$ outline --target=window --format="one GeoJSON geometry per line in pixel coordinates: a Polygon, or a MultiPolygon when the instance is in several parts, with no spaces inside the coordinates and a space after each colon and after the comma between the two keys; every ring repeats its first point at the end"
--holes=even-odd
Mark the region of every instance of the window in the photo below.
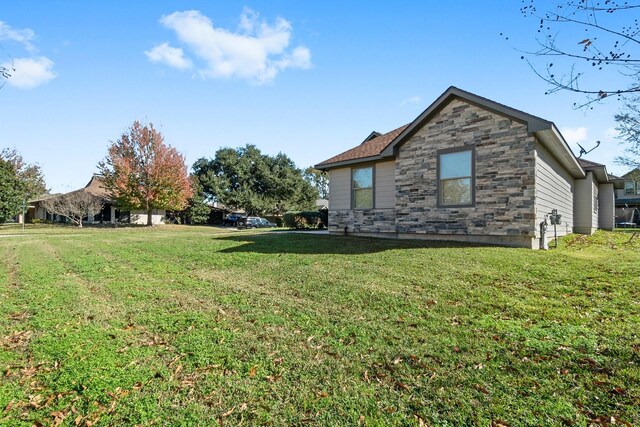
{"type": "Polygon", "coordinates": [[[352,207],[358,209],[364,209],[373,208],[373,167],[366,167],[362,168],[356,168],[352,169],[352,207]]]}
{"type": "Polygon", "coordinates": [[[438,156],[438,206],[472,206],[474,203],[474,189],[475,185],[474,174],[474,149],[456,149],[441,151],[438,156]]]}
{"type": "Polygon", "coordinates": [[[626,180],[624,186],[624,193],[625,195],[629,195],[636,194],[636,183],[632,180],[626,180]]]}

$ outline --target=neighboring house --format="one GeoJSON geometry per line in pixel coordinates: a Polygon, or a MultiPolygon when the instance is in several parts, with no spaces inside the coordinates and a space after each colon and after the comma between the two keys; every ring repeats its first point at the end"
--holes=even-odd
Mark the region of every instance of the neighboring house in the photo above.
{"type": "Polygon", "coordinates": [[[328,199],[317,199],[315,203],[315,206],[318,211],[322,211],[323,210],[327,211],[329,208],[329,203],[328,199]]]}
{"type": "MultiPolygon", "coordinates": [[[[86,219],[86,223],[108,223],[112,224],[121,223],[125,223],[147,225],[147,216],[146,212],[141,210],[133,211],[121,211],[117,209],[103,185],[101,175],[95,174],[86,186],[73,192],[85,192],[101,198],[105,201],[101,212],[90,213],[86,219]]],[[[27,222],[37,219],[64,222],[64,219],[54,214],[47,212],[42,203],[45,199],[61,196],[60,194],[42,196],[29,202],[29,208],[27,214],[27,222]]],[[[166,216],[165,210],[153,210],[152,221],[154,225],[163,224],[166,216]]]]}
{"type": "MultiPolygon", "coordinates": [[[[604,165],[577,160],[554,123],[451,86],[432,104],[411,123],[385,134],[373,132],[360,145],[322,162],[314,167],[329,172],[329,232],[372,236],[466,241],[534,248],[540,247],[541,225],[555,209],[561,215],[560,224],[555,227],[559,236],[573,232],[592,233],[598,228],[614,229],[614,188],[604,165]]],[[[547,238],[554,232],[548,220],[547,238]]]]}
{"type": "Polygon", "coordinates": [[[616,224],[621,227],[636,227],[640,226],[640,168],[636,168],[621,177],[615,178],[617,182],[615,203],[616,211],[616,224]]]}

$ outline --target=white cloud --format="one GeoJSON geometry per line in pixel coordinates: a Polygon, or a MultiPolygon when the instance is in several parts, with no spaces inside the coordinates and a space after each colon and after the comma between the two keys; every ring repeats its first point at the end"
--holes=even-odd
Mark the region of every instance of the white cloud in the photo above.
{"type": "Polygon", "coordinates": [[[617,139],[619,135],[619,132],[613,127],[609,127],[611,128],[607,128],[603,133],[603,137],[606,139],[611,140],[617,139]]]}
{"type": "Polygon", "coordinates": [[[45,57],[40,57],[36,58],[15,58],[12,63],[4,63],[3,66],[11,70],[11,76],[7,79],[7,83],[15,87],[23,89],[30,89],[45,83],[56,77],[52,70],[54,63],[49,59],[45,57]]]}
{"type": "Polygon", "coordinates": [[[194,10],[173,13],[161,18],[161,24],[175,32],[179,41],[185,44],[189,51],[204,63],[199,72],[203,78],[238,78],[263,83],[273,80],[279,72],[288,68],[306,69],[311,67],[311,52],[305,47],[299,46],[289,51],[292,28],[290,22],[278,17],[272,25],[259,19],[259,14],[245,7],[241,15],[237,32],[215,27],[209,18],[194,10]]]}
{"type": "Polygon", "coordinates": [[[560,131],[566,141],[572,150],[576,155],[580,152],[580,147],[577,145],[586,142],[588,135],[588,129],[583,126],[575,128],[570,128],[568,127],[560,129],[560,131]]]}
{"type": "Polygon", "coordinates": [[[401,101],[400,106],[403,106],[411,104],[416,104],[420,103],[421,99],[421,97],[419,96],[414,96],[409,98],[408,98],[401,101]]]}
{"type": "Polygon", "coordinates": [[[167,42],[156,46],[152,49],[143,53],[153,62],[159,62],[178,69],[183,70],[191,68],[193,64],[189,59],[184,57],[184,53],[182,49],[169,46],[167,42]]]}
{"type": "Polygon", "coordinates": [[[15,29],[10,26],[4,22],[0,20],[0,40],[5,40],[14,41],[22,44],[24,48],[31,52],[36,50],[30,41],[35,38],[35,34],[33,30],[27,28],[23,29],[15,29]]]}
{"type": "Polygon", "coordinates": [[[587,137],[588,129],[582,126],[583,127],[571,128],[562,128],[561,133],[565,139],[570,145],[578,143],[585,141],[587,137]]]}

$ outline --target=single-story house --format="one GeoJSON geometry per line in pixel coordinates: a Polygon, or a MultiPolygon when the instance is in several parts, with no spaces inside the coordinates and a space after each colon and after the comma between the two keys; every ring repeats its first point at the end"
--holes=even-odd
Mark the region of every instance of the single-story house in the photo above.
{"type": "MultiPolygon", "coordinates": [[[[103,206],[100,212],[88,213],[85,222],[91,224],[105,223],[110,224],[123,223],[147,225],[147,216],[146,212],[142,210],[130,211],[121,211],[115,206],[103,184],[101,175],[95,173],[88,184],[84,187],[69,193],[80,192],[84,192],[103,199],[103,206]]],[[[53,197],[58,197],[64,194],[55,194],[53,195],[44,195],[34,200],[30,200],[26,218],[27,222],[37,219],[64,223],[65,219],[53,213],[48,212],[44,206],[43,201],[53,197]]],[[[154,225],[163,224],[165,220],[166,214],[165,210],[153,210],[152,217],[152,221],[154,225]]]]}
{"type": "Polygon", "coordinates": [[[604,165],[577,160],[554,123],[455,87],[450,87],[412,122],[385,134],[373,132],[357,146],[317,164],[315,168],[329,172],[329,232],[370,236],[467,241],[538,249],[546,225],[545,237],[549,238],[555,228],[559,236],[574,232],[590,234],[599,228],[614,229],[614,187],[604,165]]]}

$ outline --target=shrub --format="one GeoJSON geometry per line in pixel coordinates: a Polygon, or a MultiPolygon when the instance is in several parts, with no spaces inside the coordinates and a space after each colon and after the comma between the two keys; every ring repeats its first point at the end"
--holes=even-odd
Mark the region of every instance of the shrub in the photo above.
{"type": "Polygon", "coordinates": [[[321,229],[326,227],[328,216],[326,211],[292,211],[284,214],[283,221],[285,227],[300,229],[321,229]]]}

